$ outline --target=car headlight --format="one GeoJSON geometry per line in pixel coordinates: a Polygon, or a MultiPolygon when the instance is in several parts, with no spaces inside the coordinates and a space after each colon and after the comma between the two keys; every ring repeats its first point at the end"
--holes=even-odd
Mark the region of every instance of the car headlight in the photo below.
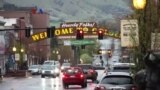
{"type": "Polygon", "coordinates": [[[61,67],[62,71],[64,68],[65,67],[61,67]]]}
{"type": "Polygon", "coordinates": [[[42,70],[42,73],[44,73],[46,72],[42,70]]]}
{"type": "Polygon", "coordinates": [[[57,74],[59,71],[59,69],[56,68],[55,71],[57,74]]]}
{"type": "Polygon", "coordinates": [[[51,71],[51,73],[54,73],[54,71],[51,71]]]}

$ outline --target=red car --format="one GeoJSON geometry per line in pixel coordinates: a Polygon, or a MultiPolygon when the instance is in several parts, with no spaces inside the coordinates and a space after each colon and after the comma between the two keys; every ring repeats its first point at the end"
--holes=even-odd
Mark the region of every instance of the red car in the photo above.
{"type": "Polygon", "coordinates": [[[96,81],[97,79],[98,73],[97,72],[91,64],[78,64],[77,66],[82,68],[85,74],[87,79],[91,79],[92,81],[96,81]]]}
{"type": "Polygon", "coordinates": [[[70,84],[71,85],[81,85],[83,89],[84,88],[87,87],[87,81],[86,76],[85,76],[83,71],[82,68],[78,67],[70,67],[72,68],[67,68],[63,73],[62,80],[64,88],[68,88],[70,84]]]}

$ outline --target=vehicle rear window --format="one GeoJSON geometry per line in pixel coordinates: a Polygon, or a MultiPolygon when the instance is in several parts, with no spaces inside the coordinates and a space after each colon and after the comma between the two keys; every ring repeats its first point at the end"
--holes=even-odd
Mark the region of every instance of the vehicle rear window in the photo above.
{"type": "Polygon", "coordinates": [[[103,79],[101,82],[101,84],[107,84],[120,85],[129,84],[133,84],[133,80],[132,77],[126,76],[108,76],[104,78],[103,79]]]}
{"type": "Polygon", "coordinates": [[[122,71],[123,72],[127,72],[131,71],[131,68],[129,67],[114,67],[113,72],[117,72],[122,71]]]}
{"type": "Polygon", "coordinates": [[[70,66],[70,63],[63,63],[62,67],[63,66],[70,66]]]}
{"type": "Polygon", "coordinates": [[[82,70],[78,68],[68,68],[65,72],[68,74],[76,74],[82,72],[82,70]]]}
{"type": "Polygon", "coordinates": [[[78,67],[81,67],[83,69],[92,69],[94,68],[90,65],[78,65],[78,67]]]}

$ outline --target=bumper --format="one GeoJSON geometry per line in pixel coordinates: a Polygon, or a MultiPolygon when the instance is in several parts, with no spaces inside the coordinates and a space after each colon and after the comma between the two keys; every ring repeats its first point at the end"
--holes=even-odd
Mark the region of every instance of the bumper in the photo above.
{"type": "Polygon", "coordinates": [[[87,81],[85,79],[73,78],[75,79],[70,78],[66,78],[64,79],[63,77],[62,82],[63,80],[63,84],[74,85],[81,85],[85,83],[87,81]]]}
{"type": "Polygon", "coordinates": [[[41,75],[46,76],[58,76],[60,74],[56,73],[41,73],[41,75]]]}

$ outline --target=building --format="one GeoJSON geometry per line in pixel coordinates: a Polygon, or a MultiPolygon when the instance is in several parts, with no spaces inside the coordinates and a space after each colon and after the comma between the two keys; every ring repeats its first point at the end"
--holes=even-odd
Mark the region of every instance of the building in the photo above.
{"type": "Polygon", "coordinates": [[[33,64],[37,64],[41,63],[49,57],[50,53],[50,40],[48,39],[43,40],[36,42],[32,41],[32,39],[30,38],[26,38],[25,35],[25,28],[27,27],[31,27],[33,31],[33,34],[36,33],[44,31],[46,31],[46,29],[49,25],[49,15],[46,13],[32,13],[30,9],[29,11],[0,11],[0,16],[2,16],[6,19],[7,18],[15,18],[17,20],[16,24],[13,25],[14,29],[12,30],[19,35],[14,34],[16,38],[15,38],[16,43],[20,43],[20,45],[18,44],[12,43],[12,46],[11,44],[9,50],[7,50],[7,53],[13,54],[14,52],[13,53],[12,49],[14,45],[16,48],[16,44],[17,46],[17,50],[23,48],[24,50],[24,54],[22,58],[19,59],[24,59],[21,61],[27,61],[28,63],[28,65],[33,64]],[[44,28],[42,29],[33,29],[35,28],[44,28]],[[12,53],[9,52],[11,51],[12,53]]]}

